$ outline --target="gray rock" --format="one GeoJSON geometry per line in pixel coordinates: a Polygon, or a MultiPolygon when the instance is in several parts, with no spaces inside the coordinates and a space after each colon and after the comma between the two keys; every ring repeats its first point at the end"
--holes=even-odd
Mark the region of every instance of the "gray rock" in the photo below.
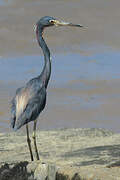
{"type": "Polygon", "coordinates": [[[50,180],[55,180],[56,173],[56,169],[57,169],[55,165],[53,164],[39,164],[35,170],[34,174],[34,178],[37,180],[47,180],[45,179],[50,180]]]}

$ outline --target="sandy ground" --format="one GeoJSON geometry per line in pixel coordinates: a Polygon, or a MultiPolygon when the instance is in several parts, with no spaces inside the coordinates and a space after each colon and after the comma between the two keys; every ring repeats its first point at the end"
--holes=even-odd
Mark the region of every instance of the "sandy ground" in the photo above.
{"type": "MultiPolygon", "coordinates": [[[[59,169],[66,174],[73,174],[73,172],[80,172],[82,177],[87,177],[88,180],[92,180],[96,178],[100,180],[116,180],[120,178],[120,135],[104,129],[91,129],[68,129],[48,131],[37,131],[37,141],[40,157],[41,158],[40,162],[48,163],[52,163],[56,165],[59,169]]],[[[4,165],[5,162],[9,164],[14,164],[18,162],[23,162],[28,161],[30,164],[30,159],[29,152],[26,141],[26,135],[19,133],[15,134],[14,132],[9,134],[0,134],[0,165],[4,165]]],[[[33,148],[33,142],[32,145],[33,148]]]]}

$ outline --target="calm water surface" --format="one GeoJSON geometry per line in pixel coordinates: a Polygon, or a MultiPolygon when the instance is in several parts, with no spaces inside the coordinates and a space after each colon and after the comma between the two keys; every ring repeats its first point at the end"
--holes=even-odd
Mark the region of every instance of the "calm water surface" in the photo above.
{"type": "MultiPolygon", "coordinates": [[[[68,53],[62,54],[55,54],[52,58],[52,74],[51,79],[49,84],[48,93],[47,105],[45,110],[38,119],[40,119],[38,125],[41,129],[62,128],[65,127],[98,127],[107,128],[120,133],[119,126],[120,128],[120,115],[119,111],[120,103],[120,52],[110,52],[98,53],[92,55],[84,56],[86,55],[68,53]]],[[[0,131],[3,132],[12,130],[9,127],[10,112],[9,103],[17,88],[23,85],[30,79],[36,76],[41,72],[43,65],[43,57],[38,55],[39,56],[28,56],[12,58],[1,58],[0,61],[0,104],[1,108],[0,113],[0,131]]]]}
{"type": "MultiPolygon", "coordinates": [[[[50,83],[52,85],[50,86],[55,85],[62,86],[71,80],[81,79],[92,80],[106,80],[115,79],[120,77],[120,53],[118,52],[106,52],[108,53],[101,54],[97,54],[89,56],[85,56],[78,54],[72,54],[68,53],[64,54],[57,54],[53,56],[52,57],[52,79],[50,83]]],[[[39,75],[43,67],[43,65],[44,61],[42,56],[38,55],[39,56],[30,56],[11,58],[0,58],[0,76],[2,77],[0,80],[6,82],[17,81],[26,81],[35,76],[39,75]]]]}

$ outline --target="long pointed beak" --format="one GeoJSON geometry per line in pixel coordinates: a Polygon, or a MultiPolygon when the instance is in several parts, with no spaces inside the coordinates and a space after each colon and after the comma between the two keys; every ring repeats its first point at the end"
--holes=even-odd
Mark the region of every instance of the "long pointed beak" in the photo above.
{"type": "Polygon", "coordinates": [[[59,26],[70,26],[84,28],[88,28],[83,26],[84,25],[79,24],[75,24],[67,22],[55,20],[54,23],[54,25],[59,26]]]}

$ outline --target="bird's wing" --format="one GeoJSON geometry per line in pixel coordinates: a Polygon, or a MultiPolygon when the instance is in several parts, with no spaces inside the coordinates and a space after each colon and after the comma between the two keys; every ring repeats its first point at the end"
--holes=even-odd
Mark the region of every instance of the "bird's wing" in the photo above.
{"type": "Polygon", "coordinates": [[[22,114],[26,107],[29,101],[33,96],[33,92],[28,88],[23,88],[16,96],[15,101],[16,99],[16,119],[18,119],[21,114],[22,114]]]}
{"type": "Polygon", "coordinates": [[[10,104],[11,106],[11,125],[13,129],[14,127],[14,126],[16,118],[16,98],[17,94],[24,88],[18,88],[16,91],[16,95],[12,100],[10,104]]]}
{"type": "MultiPolygon", "coordinates": [[[[42,110],[44,109],[46,101],[46,91],[44,87],[42,88],[33,95],[31,97],[31,93],[30,92],[30,97],[29,94],[26,98],[26,96],[19,97],[17,100],[23,104],[19,106],[18,104],[17,109],[17,110],[20,109],[19,111],[19,115],[17,115],[16,121],[15,125],[15,129],[18,129],[25,124],[36,119],[42,110]],[[29,96],[29,98],[27,97],[29,96]]],[[[17,114],[17,112],[15,113],[17,114]]]]}

